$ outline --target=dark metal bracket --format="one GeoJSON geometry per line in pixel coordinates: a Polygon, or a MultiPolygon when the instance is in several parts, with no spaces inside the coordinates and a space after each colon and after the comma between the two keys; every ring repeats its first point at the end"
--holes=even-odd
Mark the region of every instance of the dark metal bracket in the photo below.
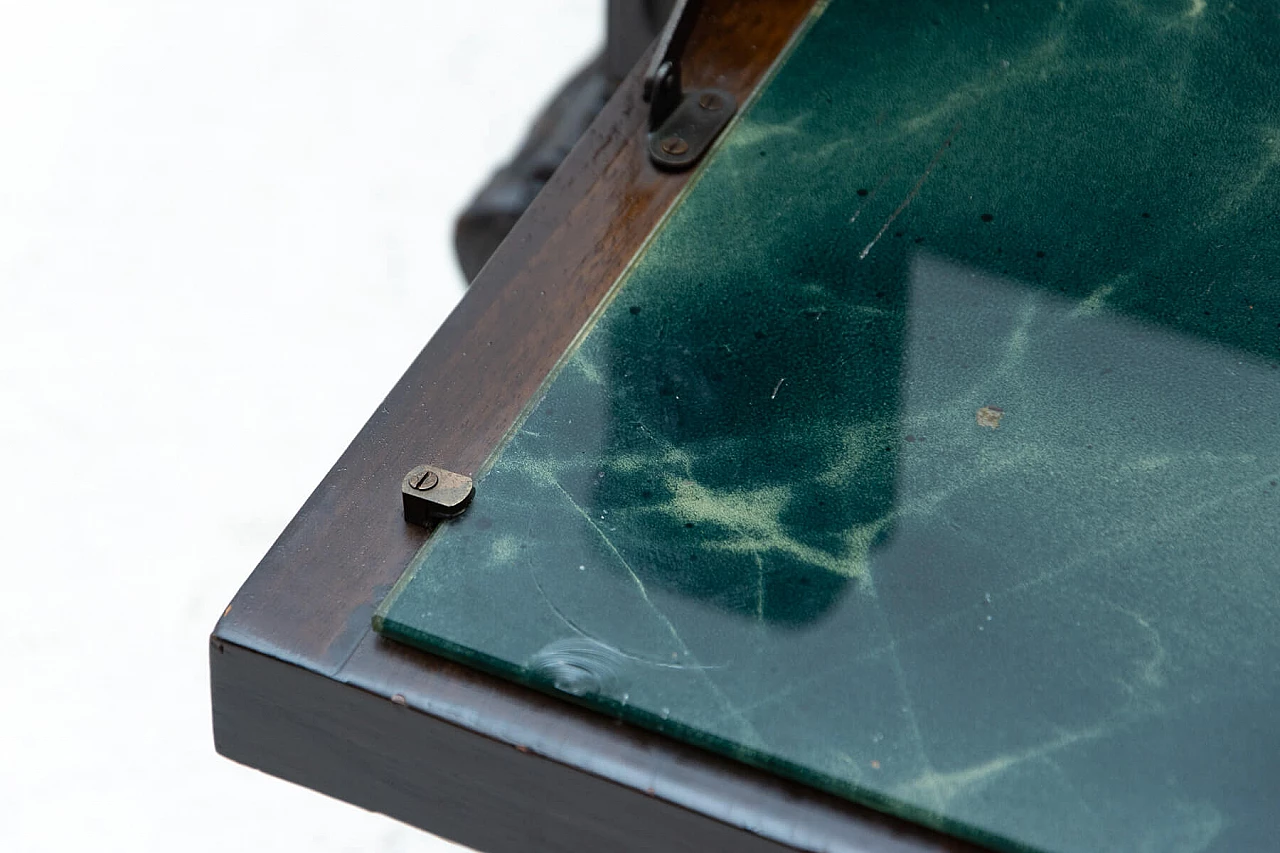
{"type": "Polygon", "coordinates": [[[681,59],[703,5],[702,0],[679,0],[667,24],[660,35],[644,80],[644,100],[650,104],[648,146],[650,157],[657,167],[670,171],[686,170],[697,163],[736,112],[737,104],[732,95],[722,90],[712,88],[683,91],[681,74],[681,59]]]}

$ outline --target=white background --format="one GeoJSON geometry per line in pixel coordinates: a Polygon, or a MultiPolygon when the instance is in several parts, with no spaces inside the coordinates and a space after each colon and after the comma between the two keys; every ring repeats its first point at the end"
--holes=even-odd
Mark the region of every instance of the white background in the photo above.
{"type": "Polygon", "coordinates": [[[4,568],[0,617],[0,851],[421,851],[455,849],[416,830],[230,763],[213,753],[208,695],[207,634],[238,586],[463,292],[451,248],[451,218],[517,143],[545,98],[602,43],[604,0],[220,0],[0,0],[0,559],[4,568]]]}

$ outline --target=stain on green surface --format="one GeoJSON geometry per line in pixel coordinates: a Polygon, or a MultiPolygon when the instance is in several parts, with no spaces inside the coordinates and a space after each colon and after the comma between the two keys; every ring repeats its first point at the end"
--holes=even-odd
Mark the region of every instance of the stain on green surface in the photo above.
{"type": "Polygon", "coordinates": [[[435,536],[377,617],[380,631],[854,799],[1011,850],[1269,851],[1280,834],[1280,632],[1280,216],[1280,10],[1265,2],[882,2],[835,0],[704,168],[700,178],[479,482],[473,508],[435,536]]]}

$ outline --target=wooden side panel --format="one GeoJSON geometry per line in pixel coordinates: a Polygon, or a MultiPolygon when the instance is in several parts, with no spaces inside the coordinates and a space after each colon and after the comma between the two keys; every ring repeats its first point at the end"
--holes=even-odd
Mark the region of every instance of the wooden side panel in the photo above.
{"type": "Polygon", "coordinates": [[[796,849],[829,853],[976,853],[977,848],[645,731],[427,655],[380,643],[396,664],[375,693],[250,650],[215,640],[210,649],[217,748],[224,756],[489,853],[635,851],[762,853],[796,849]],[[385,692],[412,673],[416,693],[385,692]]]}

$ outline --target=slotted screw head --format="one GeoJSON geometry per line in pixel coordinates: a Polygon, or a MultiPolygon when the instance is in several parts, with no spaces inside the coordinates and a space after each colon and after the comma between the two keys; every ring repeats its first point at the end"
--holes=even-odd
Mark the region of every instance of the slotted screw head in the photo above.
{"type": "Polygon", "coordinates": [[[678,136],[673,135],[665,138],[661,142],[661,147],[664,153],[673,156],[679,156],[685,154],[689,149],[689,145],[685,140],[678,136]]]}

